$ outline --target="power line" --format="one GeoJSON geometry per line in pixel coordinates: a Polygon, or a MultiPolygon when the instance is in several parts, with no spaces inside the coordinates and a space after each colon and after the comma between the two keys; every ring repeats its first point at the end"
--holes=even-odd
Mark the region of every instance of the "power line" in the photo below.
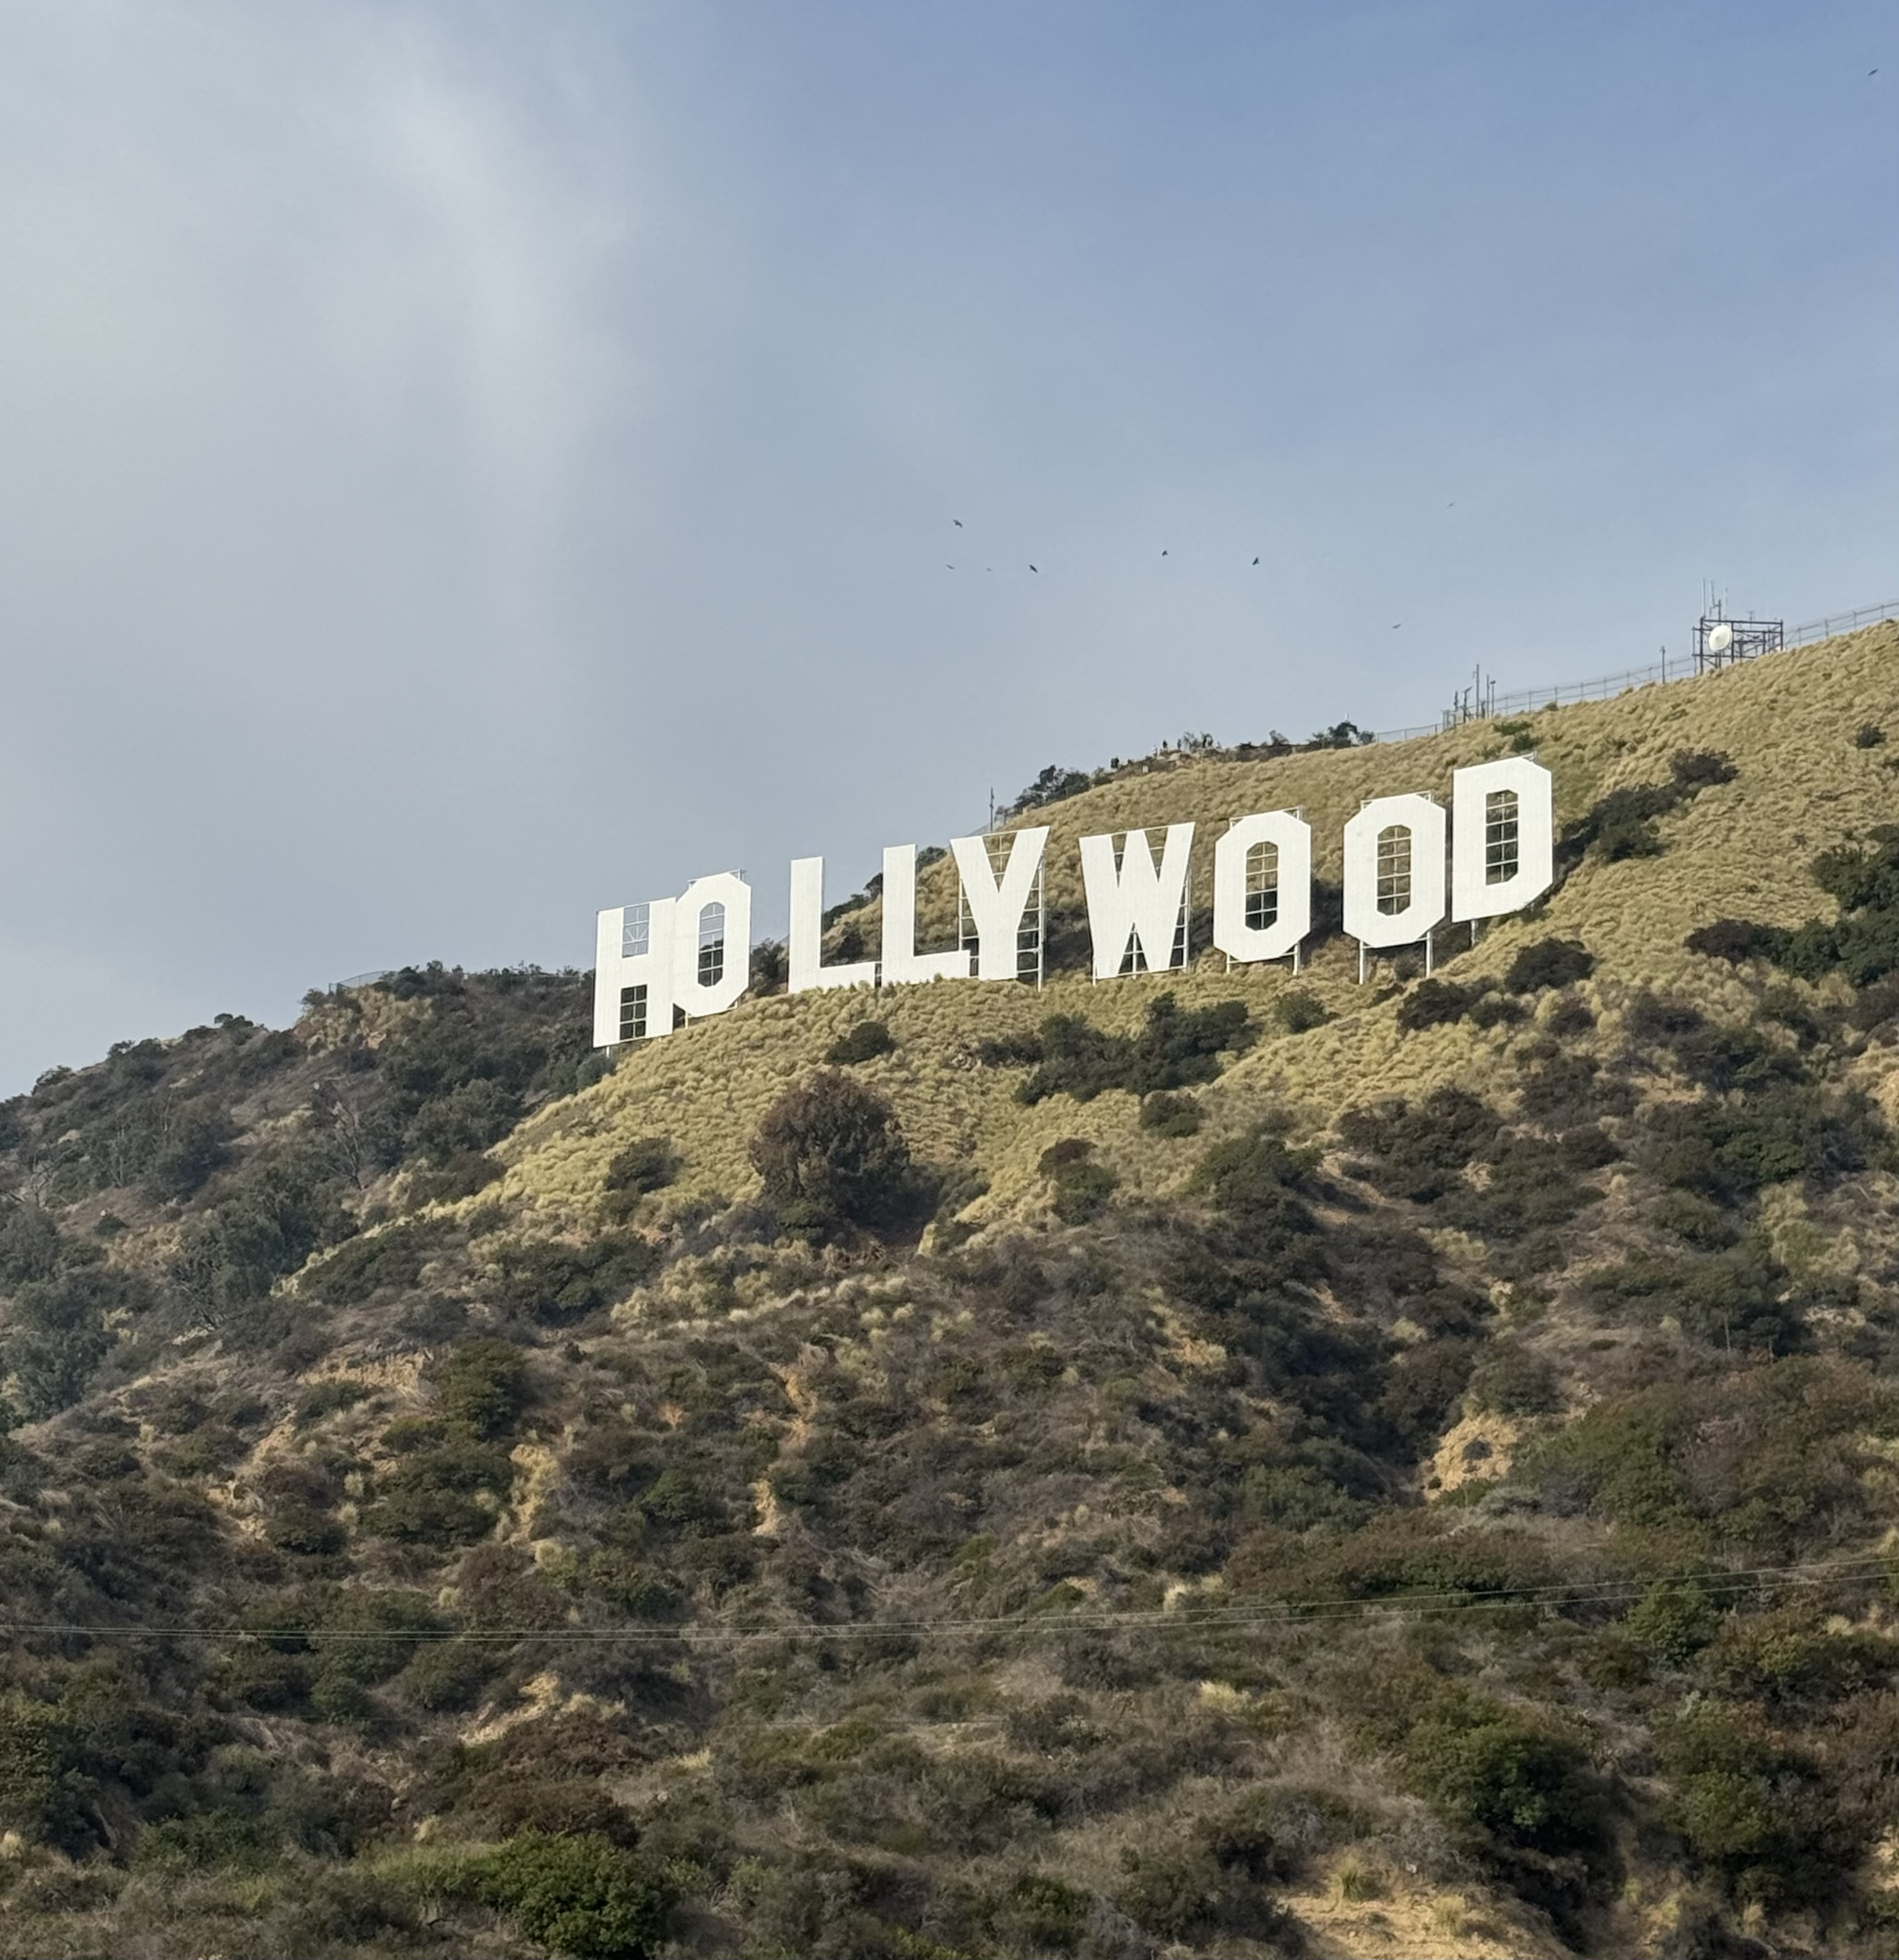
{"type": "Polygon", "coordinates": [[[5,1637],[326,1642],[397,1640],[424,1644],[444,1643],[582,1644],[608,1641],[706,1646],[794,1639],[840,1640],[1101,1631],[1191,1631],[1458,1613],[1622,1603],[1640,1599],[1656,1583],[1673,1583],[1718,1596],[1881,1579],[1894,1569],[1885,1554],[1853,1559],[1539,1586],[1419,1593],[1384,1600],[1342,1596],[1312,1600],[1280,1600],[1229,1607],[1140,1609],[1119,1612],[707,1628],[638,1624],[553,1628],[336,1628],[259,1627],[240,1624],[145,1627],[72,1622],[18,1622],[0,1627],[5,1637]]]}

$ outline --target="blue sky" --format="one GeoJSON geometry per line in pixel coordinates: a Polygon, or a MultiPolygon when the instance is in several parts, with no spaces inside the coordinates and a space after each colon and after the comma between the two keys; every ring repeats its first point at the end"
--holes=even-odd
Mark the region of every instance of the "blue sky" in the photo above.
{"type": "Polygon", "coordinates": [[[1703,579],[1789,621],[1893,596],[1899,348],[1899,57],[1889,9],[1866,5],[741,5],[235,6],[201,0],[25,0],[0,12],[0,628],[11,715],[0,950],[0,1088],[227,1008],[282,1022],[307,986],[407,959],[587,964],[593,910],[743,865],[767,928],[782,917],[788,858],[822,851],[837,891],[861,881],[883,842],[941,841],[1053,761],[1084,765],[1201,727],[1230,741],[1350,718],[1382,727],[1429,720],[1478,663],[1508,688],[1608,671],[1685,649],[1703,579]]]}

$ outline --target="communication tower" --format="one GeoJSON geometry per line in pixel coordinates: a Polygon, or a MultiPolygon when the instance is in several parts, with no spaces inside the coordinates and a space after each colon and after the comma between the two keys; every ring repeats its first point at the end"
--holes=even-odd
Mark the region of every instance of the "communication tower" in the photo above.
{"type": "Polygon", "coordinates": [[[1728,617],[1725,597],[1716,598],[1704,587],[1703,610],[1696,625],[1694,642],[1695,670],[1698,673],[1717,670],[1782,648],[1784,643],[1784,621],[1756,619],[1751,614],[1744,619],[1728,617]]]}

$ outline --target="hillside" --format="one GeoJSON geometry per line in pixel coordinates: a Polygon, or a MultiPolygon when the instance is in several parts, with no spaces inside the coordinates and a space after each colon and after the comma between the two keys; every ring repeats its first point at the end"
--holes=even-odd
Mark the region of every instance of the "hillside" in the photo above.
{"type": "MultiPolygon", "coordinates": [[[[762,997],[614,1058],[590,1053],[583,977],[425,969],[311,997],[292,1029],[219,1022],[49,1076],[0,1115],[0,1955],[1373,1955],[1890,1954],[1899,1946],[1899,635],[1891,624],[1694,681],[1408,743],[1240,760],[1188,755],[1049,805],[1049,984],[762,997]],[[1440,939],[1435,975],[1380,960],[1364,986],[1334,911],[1299,975],[1202,956],[1188,973],[1088,981],[1075,840],[1086,832],[1299,806],[1314,826],[1322,900],[1359,801],[1532,749],[1557,783],[1560,884],[1532,913],[1440,939]]],[[[953,932],[956,888],[940,862],[920,882],[924,934],[953,932]]],[[[835,921],[833,945],[875,940],[874,901],[835,921]]]]}

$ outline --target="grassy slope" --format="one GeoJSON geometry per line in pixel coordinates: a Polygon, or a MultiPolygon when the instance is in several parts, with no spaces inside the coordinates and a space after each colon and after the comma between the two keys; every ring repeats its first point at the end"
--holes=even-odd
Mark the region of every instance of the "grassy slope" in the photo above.
{"type": "MultiPolygon", "coordinates": [[[[1080,1111],[1065,1102],[1026,1111],[1012,1100],[1013,1078],[972,1067],[975,1045],[1062,1011],[1129,1029],[1163,990],[1190,1003],[1239,998],[1261,1020],[1293,984],[1317,992],[1337,1019],[1321,1030],[1266,1041],[1228,1074],[1207,1099],[1216,1125],[1242,1127],[1271,1098],[1290,1098],[1320,1122],[1340,1103],[1490,1074],[1512,1036],[1458,1026],[1401,1039],[1392,1002],[1357,985],[1354,943],[1340,937],[1321,949],[1295,984],[1285,963],[1228,971],[1223,956],[1204,954],[1191,973],[1093,983],[1067,976],[1042,991],[973,983],[752,1000],[625,1057],[611,1078],[522,1128],[507,1145],[508,1192],[575,1223],[588,1217],[608,1159],[630,1137],[670,1133],[687,1159],[686,1188],[741,1198],[756,1188],[744,1153],[759,1115],[848,1026],[873,1011],[889,1023],[899,1049],[866,1072],[895,1102],[918,1155],[935,1163],[972,1155],[994,1188],[970,1216],[1000,1219],[1035,1204],[1035,1158],[1058,1136],[1080,1134],[1098,1142],[1137,1187],[1166,1188],[1191,1156],[1134,1140],[1133,1099],[1112,1093],[1080,1111]]],[[[1852,746],[1861,724],[1899,720],[1899,627],[1887,625],[1741,669],[1535,717],[1536,752],[1556,777],[1559,827],[1613,788],[1666,780],[1670,756],[1685,747],[1719,749],[1732,756],[1740,775],[1667,819],[1669,850],[1661,858],[1608,866],[1586,862],[1538,919],[1499,921],[1476,947],[1440,961],[1447,978],[1500,974],[1522,945],[1551,934],[1580,937],[1602,958],[1601,982],[1684,990],[1714,1011],[1748,1012],[1748,995],[1723,968],[1686,953],[1682,938],[1693,924],[1732,915],[1791,925],[1815,909],[1807,862],[1820,848],[1891,819],[1898,803],[1888,749],[1852,746]]],[[[1195,903],[1210,903],[1210,842],[1229,818],[1253,810],[1301,807],[1315,829],[1315,877],[1338,881],[1343,824],[1368,796],[1416,789],[1448,800],[1453,770],[1506,752],[1494,725],[1479,724],[1395,746],[1308,753],[1258,764],[1200,761],[1092,790],[1048,810],[1048,902],[1051,908],[1080,905],[1079,837],[1134,826],[1196,821],[1195,903]]],[[[924,876],[922,943],[950,930],[954,886],[943,866],[924,876]]]]}

